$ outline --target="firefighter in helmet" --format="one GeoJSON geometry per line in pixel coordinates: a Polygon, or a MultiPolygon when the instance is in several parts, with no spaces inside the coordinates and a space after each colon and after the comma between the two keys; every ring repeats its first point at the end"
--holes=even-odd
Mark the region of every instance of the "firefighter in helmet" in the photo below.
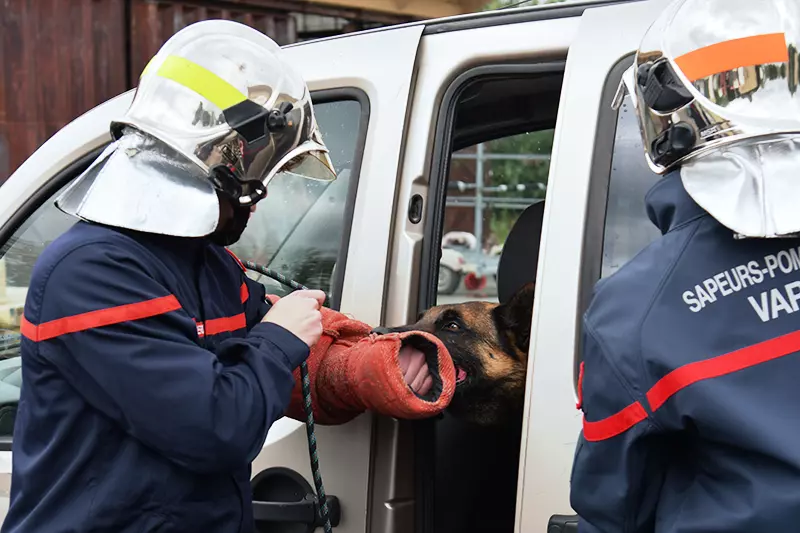
{"type": "MultiPolygon", "coordinates": [[[[296,371],[323,334],[323,315],[342,317],[321,307],[326,295],[320,291],[299,291],[280,299],[266,299],[265,288],[244,275],[241,262],[224,247],[238,241],[257,202],[264,198],[271,179],[289,173],[315,180],[333,180],[336,176],[315,119],[307,85],[273,41],[256,30],[235,22],[215,20],[192,24],[169,39],[145,68],[132,103],[125,115],[111,124],[113,143],[58,198],[57,207],[80,220],[45,250],[34,267],[22,323],[22,386],[14,436],[10,508],[1,530],[7,533],[78,531],[247,533],[254,531],[249,465],[261,450],[270,426],[286,412],[297,384],[296,371]]],[[[412,352],[399,367],[396,350],[363,363],[362,368],[378,361],[406,380],[428,388],[421,352],[412,352]]],[[[350,418],[370,403],[362,402],[344,411],[350,418]]],[[[412,398],[426,390],[395,390],[412,398]]]]}
{"type": "Polygon", "coordinates": [[[647,163],[661,177],[646,196],[647,213],[663,235],[608,279],[599,282],[585,317],[579,397],[584,419],[572,474],[571,504],[580,517],[580,533],[652,533],[794,531],[800,521],[800,450],[796,406],[800,401],[800,313],[800,181],[800,94],[799,89],[800,3],[791,0],[680,0],[670,3],[646,33],[616,100],[629,96],[639,121],[647,163]]]}

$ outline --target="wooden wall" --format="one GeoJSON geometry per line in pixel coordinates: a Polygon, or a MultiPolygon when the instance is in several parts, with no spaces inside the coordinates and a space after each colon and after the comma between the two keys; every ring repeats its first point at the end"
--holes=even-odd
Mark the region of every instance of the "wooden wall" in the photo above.
{"type": "Polygon", "coordinates": [[[0,185],[37,148],[64,125],[99,104],[133,87],[147,62],[170,36],[192,22],[214,18],[233,19],[249,25],[265,33],[283,45],[298,41],[293,11],[389,24],[406,21],[387,15],[311,4],[300,0],[5,0],[0,18],[0,185]]]}

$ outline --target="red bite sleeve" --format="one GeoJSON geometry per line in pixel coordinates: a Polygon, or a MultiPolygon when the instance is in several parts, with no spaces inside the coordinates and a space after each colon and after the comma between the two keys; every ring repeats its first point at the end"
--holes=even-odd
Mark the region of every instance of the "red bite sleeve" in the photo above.
{"type": "MultiPolygon", "coordinates": [[[[441,341],[432,335],[422,332],[409,332],[380,335],[370,334],[372,327],[329,309],[323,307],[323,334],[320,340],[312,349],[308,361],[315,420],[320,425],[334,425],[346,423],[367,410],[383,415],[403,419],[418,419],[431,417],[440,413],[449,405],[455,390],[455,371],[451,358],[441,341]],[[418,396],[405,382],[398,357],[401,347],[410,345],[424,353],[435,384],[425,397],[418,396]]],[[[299,368],[295,372],[296,384],[286,416],[301,421],[305,421],[300,373],[299,368]]],[[[271,302],[277,301],[278,297],[268,296],[271,302]]]]}

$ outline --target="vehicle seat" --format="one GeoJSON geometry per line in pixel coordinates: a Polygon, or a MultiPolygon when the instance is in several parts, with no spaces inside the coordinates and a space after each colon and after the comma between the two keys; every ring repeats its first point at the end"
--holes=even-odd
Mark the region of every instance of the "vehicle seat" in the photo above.
{"type": "MultiPolygon", "coordinates": [[[[434,528],[435,533],[513,533],[516,513],[516,495],[522,427],[520,423],[502,427],[480,427],[468,424],[446,414],[436,425],[434,528]]],[[[516,221],[505,242],[498,266],[498,300],[507,303],[518,289],[536,279],[540,240],[545,205],[543,200],[528,207],[516,221]]]]}
{"type": "Polygon", "coordinates": [[[536,280],[540,243],[543,221],[545,202],[540,201],[526,208],[511,229],[504,245],[498,265],[498,298],[501,304],[508,302],[519,289],[526,284],[536,280]]]}

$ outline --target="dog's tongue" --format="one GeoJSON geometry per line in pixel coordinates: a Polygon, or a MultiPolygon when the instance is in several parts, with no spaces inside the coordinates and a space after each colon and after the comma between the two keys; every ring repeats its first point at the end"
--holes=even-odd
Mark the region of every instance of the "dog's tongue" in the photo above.
{"type": "Polygon", "coordinates": [[[460,383],[466,380],[467,376],[467,374],[462,368],[458,367],[456,367],[456,383],[460,383]]]}

